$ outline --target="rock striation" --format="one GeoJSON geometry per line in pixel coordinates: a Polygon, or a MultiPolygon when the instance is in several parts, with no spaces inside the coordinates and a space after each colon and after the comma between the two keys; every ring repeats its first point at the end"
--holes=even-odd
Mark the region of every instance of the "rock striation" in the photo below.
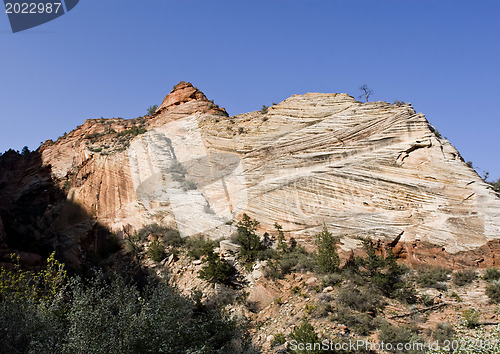
{"type": "MultiPolygon", "coordinates": [[[[65,193],[67,200],[82,207],[87,214],[119,235],[153,222],[176,227],[184,237],[203,232],[214,237],[227,236],[235,229],[229,222],[245,213],[260,221],[263,230],[272,230],[275,221],[302,244],[313,245],[314,235],[325,225],[340,238],[345,251],[360,247],[359,237],[371,237],[397,248],[400,256],[417,259],[420,253],[438,254],[426,250],[435,248],[447,254],[474,252],[474,263],[494,263],[500,237],[500,200],[494,191],[465,163],[456,149],[445,139],[440,137],[422,114],[414,111],[410,104],[391,105],[385,102],[359,102],[347,94],[310,93],[293,96],[269,108],[266,113],[258,111],[230,117],[190,83],[180,82],[166,97],[154,115],[131,120],[115,119],[88,120],[81,126],[55,142],[50,141],[40,146],[41,168],[50,168],[52,181],[65,193]]],[[[22,197],[11,193],[8,200],[22,197]]],[[[9,207],[4,203],[0,215],[9,207]]]]}

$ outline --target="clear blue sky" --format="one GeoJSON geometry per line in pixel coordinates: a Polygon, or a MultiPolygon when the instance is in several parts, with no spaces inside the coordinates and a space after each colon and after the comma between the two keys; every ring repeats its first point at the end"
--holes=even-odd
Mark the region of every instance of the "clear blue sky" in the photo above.
{"type": "Polygon", "coordinates": [[[259,109],[262,105],[307,92],[344,92],[358,97],[358,87],[365,83],[374,90],[373,100],[392,101],[396,99],[411,102],[416,110],[425,114],[431,123],[456,146],[466,160],[471,160],[478,169],[489,171],[493,178],[500,178],[499,150],[500,112],[498,107],[500,91],[500,1],[420,0],[315,1],[271,0],[182,1],[148,0],[82,0],[71,12],[51,22],[24,32],[11,34],[6,13],[0,12],[0,151],[27,146],[34,150],[45,139],[54,139],[82,123],[86,118],[115,117],[133,118],[145,114],[147,106],[158,104],[178,81],[190,81],[232,115],[259,109]]]}

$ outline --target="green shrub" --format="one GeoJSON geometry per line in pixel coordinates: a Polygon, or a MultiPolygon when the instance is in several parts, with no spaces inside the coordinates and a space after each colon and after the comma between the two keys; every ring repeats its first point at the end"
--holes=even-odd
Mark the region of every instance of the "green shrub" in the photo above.
{"type": "Polygon", "coordinates": [[[172,163],[168,169],[169,172],[171,173],[175,173],[179,174],[184,175],[188,172],[187,171],[183,165],[181,164],[176,160],[172,162],[172,163]]]}
{"type": "Polygon", "coordinates": [[[226,261],[220,258],[217,254],[212,251],[206,257],[204,261],[204,265],[199,272],[199,277],[208,281],[212,283],[219,283],[223,284],[230,285],[232,281],[232,279],[236,272],[233,266],[232,266],[226,261]]]}
{"type": "Polygon", "coordinates": [[[0,269],[0,302],[4,299],[10,299],[8,298],[28,300],[34,303],[47,302],[53,299],[55,295],[65,288],[67,281],[67,273],[65,269],[64,264],[55,259],[55,251],[47,258],[46,267],[36,272],[21,269],[20,260],[19,255],[11,254],[11,259],[15,265],[13,270],[9,270],[2,267],[0,269]]]}
{"type": "Polygon", "coordinates": [[[487,182],[494,188],[492,189],[498,193],[500,193],[500,178],[498,179],[497,180],[492,182],[487,182]]]}
{"type": "Polygon", "coordinates": [[[471,308],[463,311],[462,315],[465,323],[466,327],[471,329],[476,327],[479,325],[480,313],[480,312],[475,309],[471,308]]]}
{"type": "Polygon", "coordinates": [[[345,277],[350,279],[355,283],[359,285],[370,284],[376,287],[386,296],[393,298],[399,297],[402,298],[406,297],[408,301],[412,301],[411,293],[413,293],[412,286],[404,278],[408,272],[408,268],[402,266],[397,263],[396,258],[389,249],[387,257],[377,254],[372,240],[368,239],[363,239],[363,245],[366,255],[363,257],[357,257],[351,256],[344,265],[343,272],[346,276],[345,277]]]}
{"type": "Polygon", "coordinates": [[[440,267],[423,267],[419,269],[418,268],[416,280],[418,284],[422,287],[429,288],[435,288],[441,290],[446,290],[447,286],[445,285],[448,280],[448,276],[451,270],[440,267]]]}
{"type": "Polygon", "coordinates": [[[194,304],[178,295],[171,287],[162,283],[141,293],[134,286],[128,285],[120,278],[115,278],[109,284],[98,276],[85,285],[78,281],[73,282],[72,291],[74,298],[67,316],[69,324],[68,329],[68,342],[65,346],[65,352],[110,353],[159,352],[192,352],[205,351],[210,352],[230,350],[233,335],[238,337],[234,323],[214,311],[198,314],[194,312],[194,304]]]}
{"type": "Polygon", "coordinates": [[[417,292],[413,284],[405,284],[404,286],[397,289],[392,294],[394,298],[404,303],[409,304],[415,304],[418,300],[417,292]]]}
{"type": "Polygon", "coordinates": [[[238,222],[237,226],[238,225],[236,237],[236,241],[241,247],[239,256],[246,262],[252,262],[257,260],[259,252],[263,251],[265,247],[260,238],[255,232],[259,224],[259,222],[250,218],[247,214],[243,214],[242,220],[238,222]]]}
{"type": "Polygon", "coordinates": [[[157,224],[149,224],[137,231],[137,238],[142,242],[146,241],[149,235],[152,235],[157,238],[162,240],[165,246],[175,247],[179,247],[183,245],[185,241],[180,235],[178,231],[169,227],[164,226],[157,224]]]}
{"type": "Polygon", "coordinates": [[[335,274],[329,274],[324,276],[322,280],[322,283],[323,287],[334,286],[338,285],[338,284],[342,283],[343,279],[344,279],[342,275],[337,273],[333,273],[335,274]]]}
{"type": "Polygon", "coordinates": [[[314,316],[314,317],[321,318],[328,316],[329,314],[333,312],[333,308],[331,304],[329,303],[321,302],[315,307],[314,316]]]}
{"type": "Polygon", "coordinates": [[[360,312],[365,312],[375,316],[385,305],[383,298],[378,289],[368,285],[362,287],[356,286],[353,284],[348,284],[341,288],[337,296],[337,303],[344,306],[360,312]]]}
{"type": "Polygon", "coordinates": [[[377,319],[373,317],[366,313],[362,313],[354,310],[348,307],[338,306],[332,318],[336,322],[344,324],[346,326],[357,334],[362,336],[366,336],[372,333],[377,327],[378,323],[377,319]]]}
{"type": "Polygon", "coordinates": [[[460,302],[462,302],[463,301],[461,297],[455,292],[452,292],[450,296],[450,297],[455,299],[455,301],[460,302]]]}
{"type": "Polygon", "coordinates": [[[215,248],[219,245],[219,241],[212,240],[204,236],[199,237],[190,237],[186,239],[185,246],[186,247],[188,256],[194,259],[199,259],[203,256],[210,254],[213,250],[215,248]]]}
{"type": "Polygon", "coordinates": [[[153,116],[158,107],[157,105],[152,105],[154,106],[150,106],[148,109],[147,107],[147,111],[148,115],[152,116],[152,114],[153,116]]]}
{"type": "Polygon", "coordinates": [[[286,252],[288,249],[285,239],[283,228],[281,225],[276,222],[275,221],[274,227],[278,233],[277,240],[277,244],[276,248],[278,252],[286,252]]]}
{"type": "Polygon", "coordinates": [[[307,252],[304,248],[298,246],[293,248],[292,248],[287,252],[282,255],[280,261],[279,260],[280,274],[282,276],[290,273],[293,271],[300,271],[304,272],[309,271],[313,271],[316,265],[316,261],[313,255],[307,252]]]}
{"type": "Polygon", "coordinates": [[[327,229],[324,224],[322,232],[316,235],[317,257],[316,261],[319,270],[323,273],[332,273],[337,271],[340,263],[339,254],[338,256],[337,250],[338,238],[333,236],[327,229]]]}
{"type": "Polygon", "coordinates": [[[499,280],[500,278],[500,271],[499,269],[490,267],[485,270],[482,278],[487,281],[499,280]]]}
{"type": "Polygon", "coordinates": [[[434,297],[428,294],[425,293],[421,295],[420,300],[422,303],[423,304],[428,307],[434,305],[434,297]]]}
{"type": "Polygon", "coordinates": [[[451,341],[453,338],[456,332],[454,328],[451,324],[447,323],[438,323],[435,329],[432,333],[432,337],[437,341],[440,343],[445,343],[445,341],[451,341]]]}
{"type": "Polygon", "coordinates": [[[322,353],[322,350],[308,350],[307,347],[308,343],[311,348],[313,348],[315,343],[319,343],[320,341],[318,336],[315,331],[313,326],[309,323],[308,319],[304,317],[300,325],[295,327],[293,331],[290,336],[290,340],[294,340],[298,343],[303,343],[307,346],[305,350],[297,350],[294,352],[301,353],[322,353]]]}
{"type": "Polygon", "coordinates": [[[148,248],[148,249],[147,253],[151,260],[155,262],[159,262],[165,258],[166,254],[165,248],[163,244],[160,240],[156,239],[156,240],[152,241],[148,248]]]}
{"type": "Polygon", "coordinates": [[[119,137],[124,137],[129,136],[134,137],[138,135],[143,134],[147,132],[147,130],[146,128],[142,126],[137,126],[135,125],[130,128],[117,133],[116,136],[119,137]]]}
{"type": "MultiPolygon", "coordinates": [[[[44,282],[39,282],[40,296],[28,290],[29,296],[15,296],[10,292],[2,293],[0,303],[0,323],[9,325],[0,325],[0,348],[2,353],[150,353],[166,352],[177,353],[244,352],[247,347],[244,328],[239,327],[223,313],[215,309],[197,308],[191,300],[181,296],[166,283],[157,283],[153,286],[147,286],[141,291],[134,285],[128,284],[120,277],[98,272],[88,279],[71,278],[67,287],[62,265],[53,259],[49,259],[47,267],[42,271],[35,273],[17,270],[16,277],[23,279],[30,277],[29,286],[37,284],[35,276],[41,277],[44,282]]],[[[17,281],[16,289],[22,290],[17,281]]],[[[1,276],[8,276],[4,271],[1,276]]]]}
{"type": "MultiPolygon", "coordinates": [[[[423,341],[418,335],[416,329],[411,326],[400,326],[402,325],[395,326],[385,322],[380,326],[380,332],[378,338],[380,342],[388,343],[392,343],[395,348],[398,343],[404,344],[409,343],[418,343],[423,341]]],[[[397,353],[417,353],[417,351],[408,350],[410,351],[394,351],[397,353]]]]}
{"type": "Polygon", "coordinates": [[[181,186],[184,191],[193,190],[197,189],[197,186],[195,182],[188,180],[186,180],[181,183],[181,186]]]}
{"type": "Polygon", "coordinates": [[[467,269],[469,270],[462,270],[458,271],[453,274],[453,283],[458,286],[461,287],[471,283],[477,278],[477,272],[471,269],[467,269]]]}
{"type": "Polygon", "coordinates": [[[265,114],[269,111],[268,110],[269,107],[265,105],[263,105],[261,109],[261,113],[264,114],[265,114]]]}
{"type": "Polygon", "coordinates": [[[272,347],[276,347],[281,345],[285,343],[286,342],[286,338],[285,338],[284,334],[280,333],[274,336],[272,341],[271,344],[272,347]]]}
{"type": "Polygon", "coordinates": [[[498,281],[494,281],[487,285],[486,290],[486,294],[489,298],[490,302],[496,304],[500,303],[500,282],[498,281]]]}

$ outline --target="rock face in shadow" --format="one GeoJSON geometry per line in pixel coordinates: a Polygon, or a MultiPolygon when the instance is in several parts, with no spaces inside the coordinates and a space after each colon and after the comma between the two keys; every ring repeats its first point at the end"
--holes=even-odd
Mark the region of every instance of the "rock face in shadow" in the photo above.
{"type": "MultiPolygon", "coordinates": [[[[410,104],[394,105],[383,102],[360,103],[349,95],[313,93],[293,96],[263,112],[258,111],[230,117],[190,83],[180,82],[165,99],[153,116],[133,119],[89,119],[81,126],[55,142],[48,141],[39,148],[40,162],[38,167],[20,166],[18,180],[19,187],[31,185],[26,178],[50,167],[50,173],[32,193],[44,195],[43,181],[50,181],[64,192],[65,199],[117,234],[155,222],[178,228],[183,236],[205,233],[214,237],[226,236],[235,230],[228,222],[246,213],[260,221],[262,229],[271,230],[276,221],[300,242],[312,246],[315,235],[325,223],[331,232],[342,237],[342,248],[347,251],[359,247],[359,237],[372,237],[397,248],[401,257],[417,258],[421,248],[412,244],[427,244],[448,254],[461,254],[487,248],[482,254],[484,263],[492,263],[498,246],[492,246],[500,237],[500,200],[493,190],[465,163],[456,149],[436,133],[423,114],[415,112],[410,104]]],[[[2,213],[6,235],[11,232],[2,213]]]]}
{"type": "Polygon", "coordinates": [[[66,198],[66,193],[57,186],[57,180],[51,172],[51,165],[43,164],[40,152],[33,152],[23,156],[14,151],[10,151],[0,157],[0,263],[10,263],[12,253],[18,254],[22,263],[27,266],[38,266],[53,251],[71,267],[77,268],[81,265],[83,258],[97,255],[108,237],[109,231],[100,225],[95,218],[79,205],[72,202],[66,198]]]}

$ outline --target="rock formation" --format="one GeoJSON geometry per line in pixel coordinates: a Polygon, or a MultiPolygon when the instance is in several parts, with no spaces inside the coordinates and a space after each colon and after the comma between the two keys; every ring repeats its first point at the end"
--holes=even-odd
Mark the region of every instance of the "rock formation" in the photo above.
{"type": "MultiPolygon", "coordinates": [[[[410,104],[391,105],[385,102],[360,103],[347,94],[310,93],[291,97],[263,112],[251,112],[230,117],[191,84],[180,82],[165,99],[153,116],[133,119],[91,119],[56,142],[48,141],[38,149],[41,160],[40,169],[49,169],[53,183],[66,194],[67,201],[82,207],[85,213],[118,234],[155,222],[177,227],[183,236],[205,233],[214,237],[227,236],[235,229],[229,223],[245,212],[261,222],[262,229],[271,230],[276,221],[301,243],[312,245],[313,237],[324,224],[342,239],[342,248],[348,250],[360,246],[359,237],[371,237],[388,243],[404,257],[415,257],[421,244],[451,254],[484,249],[473,256],[491,263],[496,251],[500,233],[500,200],[493,190],[465,163],[455,148],[436,133],[423,114],[415,112],[410,104]]],[[[19,183],[29,187],[37,183],[36,170],[27,170],[19,183]]],[[[12,201],[26,194],[0,189],[2,199],[12,201]]],[[[6,214],[10,207],[4,202],[0,208],[0,216],[6,214]]]]}

